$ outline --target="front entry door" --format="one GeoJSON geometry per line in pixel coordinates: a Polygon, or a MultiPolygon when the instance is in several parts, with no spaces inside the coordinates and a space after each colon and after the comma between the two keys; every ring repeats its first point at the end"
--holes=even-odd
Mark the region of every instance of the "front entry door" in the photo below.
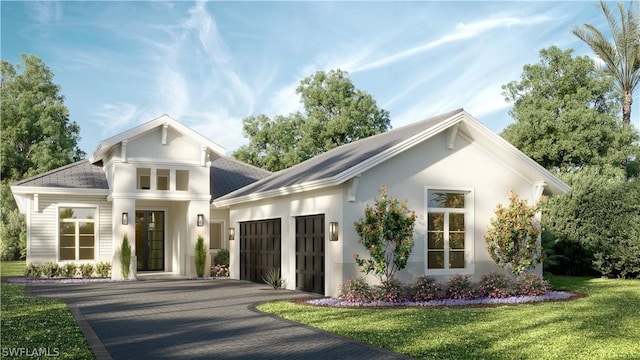
{"type": "Polygon", "coordinates": [[[165,220],[164,211],[136,211],[136,245],[137,271],[164,271],[164,224],[165,220]]]}

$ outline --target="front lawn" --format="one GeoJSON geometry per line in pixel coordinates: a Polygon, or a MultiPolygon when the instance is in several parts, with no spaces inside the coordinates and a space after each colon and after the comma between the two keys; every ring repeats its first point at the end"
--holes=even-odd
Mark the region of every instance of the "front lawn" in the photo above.
{"type": "Polygon", "coordinates": [[[420,359],[623,359],[640,358],[640,281],[551,276],[549,280],[555,290],[571,290],[589,295],[575,300],[524,305],[477,308],[441,308],[365,309],[313,307],[284,301],[264,304],[257,309],[357,340],[420,359]]]}
{"type": "MultiPolygon", "coordinates": [[[[2,282],[0,290],[0,326],[1,358],[41,358],[54,357],[58,359],[94,359],[94,356],[76,322],[67,306],[61,301],[57,300],[24,296],[25,284],[13,284],[2,282]]],[[[0,265],[0,275],[3,280],[9,277],[19,277],[23,275],[25,261],[2,261],[0,265]]]]}

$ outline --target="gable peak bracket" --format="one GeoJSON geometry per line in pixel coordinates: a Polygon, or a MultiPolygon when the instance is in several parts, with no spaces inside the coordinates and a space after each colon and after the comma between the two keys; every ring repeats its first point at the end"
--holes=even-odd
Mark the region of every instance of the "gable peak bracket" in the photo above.
{"type": "Polygon", "coordinates": [[[448,129],[446,138],[447,144],[446,143],[448,151],[449,150],[453,150],[455,146],[455,142],[459,128],[460,124],[456,124],[448,129]]]}
{"type": "Polygon", "coordinates": [[[547,185],[547,183],[543,181],[538,181],[533,184],[533,191],[534,189],[533,197],[533,201],[534,203],[540,200],[543,194],[544,190],[547,185]]]}
{"type": "Polygon", "coordinates": [[[161,143],[162,145],[166,145],[167,139],[167,134],[169,125],[168,122],[165,122],[162,127],[162,134],[161,143]]]}
{"type": "Polygon", "coordinates": [[[348,183],[348,201],[351,202],[355,202],[356,194],[359,181],[361,177],[361,175],[357,175],[349,180],[348,183]]]}

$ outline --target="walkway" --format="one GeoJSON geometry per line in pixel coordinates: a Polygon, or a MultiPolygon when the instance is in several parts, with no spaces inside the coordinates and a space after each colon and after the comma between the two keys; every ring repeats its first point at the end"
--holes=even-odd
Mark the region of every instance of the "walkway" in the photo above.
{"type": "Polygon", "coordinates": [[[80,284],[30,284],[31,295],[60,298],[68,303],[91,345],[98,359],[305,359],[403,359],[403,356],[286,320],[262,314],[253,309],[256,304],[271,300],[306,297],[311,294],[284,290],[273,290],[264,285],[234,280],[148,280],[129,282],[80,284]]]}

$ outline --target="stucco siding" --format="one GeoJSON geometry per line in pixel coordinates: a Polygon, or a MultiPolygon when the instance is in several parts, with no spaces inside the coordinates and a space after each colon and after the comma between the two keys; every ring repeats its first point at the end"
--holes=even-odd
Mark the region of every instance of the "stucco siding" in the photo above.
{"type": "Polygon", "coordinates": [[[201,145],[190,138],[184,136],[169,128],[167,131],[166,145],[161,143],[162,137],[162,126],[157,128],[143,135],[127,142],[127,158],[147,158],[169,160],[173,162],[199,162],[202,150],[201,145]]]}
{"type": "Polygon", "coordinates": [[[447,136],[444,132],[363,173],[359,181],[355,203],[346,202],[344,213],[344,248],[345,275],[352,276],[360,274],[352,255],[356,253],[369,255],[359,242],[352,223],[363,217],[366,204],[374,204],[374,198],[378,197],[381,184],[387,186],[390,195],[401,200],[407,200],[409,208],[415,212],[417,217],[414,235],[415,245],[406,270],[402,272],[401,279],[408,280],[424,273],[444,279],[450,274],[426,270],[426,219],[425,192],[427,187],[456,190],[463,189],[471,191],[473,198],[472,226],[473,230],[472,268],[463,270],[478,279],[481,274],[498,270],[488,254],[484,239],[487,227],[497,204],[507,202],[507,192],[511,189],[518,190],[521,195],[528,198],[532,196],[533,182],[522,177],[463,136],[457,136],[454,147],[451,151],[447,147],[447,136]]]}

